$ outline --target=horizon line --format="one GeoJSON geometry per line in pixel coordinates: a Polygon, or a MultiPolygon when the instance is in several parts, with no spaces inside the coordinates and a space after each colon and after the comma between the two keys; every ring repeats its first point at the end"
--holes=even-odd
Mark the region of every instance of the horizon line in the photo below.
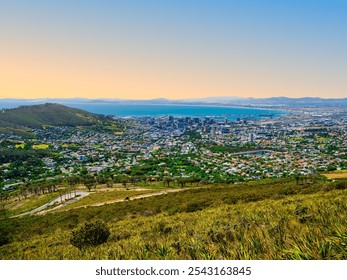
{"type": "Polygon", "coordinates": [[[266,97],[251,97],[229,96],[216,96],[202,97],[200,98],[196,97],[190,98],[190,97],[179,99],[171,99],[163,97],[154,98],[146,99],[137,99],[115,98],[109,98],[105,97],[95,98],[81,97],[75,96],[77,97],[44,97],[30,98],[8,97],[0,97],[0,100],[10,99],[13,100],[29,100],[27,101],[36,100],[47,100],[51,99],[66,100],[80,99],[91,100],[102,100],[125,101],[149,101],[156,100],[179,101],[194,100],[215,99],[228,98],[237,100],[238,99],[270,99],[275,98],[298,99],[320,99],[327,100],[336,99],[334,100],[343,99],[347,99],[347,97],[312,97],[308,96],[298,97],[278,96],[266,97]]]}

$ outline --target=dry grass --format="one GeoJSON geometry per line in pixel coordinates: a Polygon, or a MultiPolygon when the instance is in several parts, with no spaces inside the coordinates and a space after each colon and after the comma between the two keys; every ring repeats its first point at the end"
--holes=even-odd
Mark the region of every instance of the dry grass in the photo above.
{"type": "Polygon", "coordinates": [[[7,204],[5,208],[7,209],[10,216],[13,216],[33,210],[45,204],[58,197],[59,197],[59,193],[45,193],[47,194],[42,194],[37,196],[33,195],[32,195],[25,199],[23,197],[20,201],[18,198],[15,198],[7,204]]]}
{"type": "MultiPolygon", "coordinates": [[[[0,259],[7,259],[209,259],[347,259],[347,189],[336,189],[334,183],[320,183],[309,185],[296,185],[294,180],[263,180],[257,182],[241,185],[212,186],[204,189],[192,189],[160,196],[96,207],[83,208],[45,215],[1,220],[0,225],[11,233],[9,243],[0,247],[0,259]],[[85,223],[99,219],[109,226],[111,235],[106,243],[94,248],[79,250],[70,244],[71,232],[85,223]]],[[[108,195],[113,191],[100,193],[108,195]]]]}
{"type": "Polygon", "coordinates": [[[347,255],[346,246],[347,239],[345,222],[347,213],[346,209],[347,191],[334,190],[327,193],[308,194],[304,200],[302,195],[297,195],[278,200],[268,200],[230,206],[224,205],[191,213],[177,213],[173,215],[162,213],[151,216],[140,216],[107,223],[112,232],[108,242],[98,247],[81,251],[74,247],[70,243],[71,230],[58,228],[51,234],[43,234],[32,236],[20,242],[15,242],[3,246],[0,250],[0,255],[5,259],[346,259],[347,255]]]}
{"type": "Polygon", "coordinates": [[[333,173],[326,173],[321,175],[324,175],[326,178],[331,179],[342,179],[347,178],[347,170],[340,170],[342,171],[338,171],[333,173]]]}
{"type": "Polygon", "coordinates": [[[93,192],[89,195],[79,200],[72,204],[67,205],[59,209],[58,211],[90,206],[96,205],[109,204],[120,200],[124,200],[127,196],[130,199],[137,196],[151,193],[157,190],[152,190],[134,189],[130,190],[120,189],[115,190],[113,189],[102,189],[93,192]]]}

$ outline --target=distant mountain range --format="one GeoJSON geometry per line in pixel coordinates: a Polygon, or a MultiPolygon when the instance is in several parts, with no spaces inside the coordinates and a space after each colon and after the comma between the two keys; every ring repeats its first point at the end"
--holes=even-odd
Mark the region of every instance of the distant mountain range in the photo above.
{"type": "Polygon", "coordinates": [[[21,105],[41,104],[48,103],[57,103],[69,105],[69,104],[84,103],[103,103],[126,104],[160,104],[197,105],[202,105],[206,104],[213,105],[236,106],[257,107],[322,107],[326,106],[343,107],[347,107],[347,98],[328,99],[307,97],[301,98],[276,97],[266,98],[248,98],[223,96],[221,97],[192,98],[173,100],[162,98],[146,100],[116,99],[108,99],[104,98],[98,99],[74,98],[64,98],[60,99],[58,98],[36,99],[0,99],[0,108],[6,108],[8,104],[17,103],[21,105]]]}
{"type": "Polygon", "coordinates": [[[347,106],[347,98],[333,99],[313,98],[309,97],[299,98],[277,97],[267,98],[253,98],[231,97],[207,97],[209,98],[191,99],[187,99],[181,100],[182,102],[199,103],[218,104],[229,105],[265,107],[271,106],[280,107],[296,107],[305,106],[303,107],[312,106],[312,107],[319,106],[347,106]]]}

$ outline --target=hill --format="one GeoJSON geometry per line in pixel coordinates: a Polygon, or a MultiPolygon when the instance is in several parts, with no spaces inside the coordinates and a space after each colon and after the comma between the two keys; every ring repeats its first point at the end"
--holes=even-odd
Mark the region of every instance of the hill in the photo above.
{"type": "Polygon", "coordinates": [[[100,116],[78,109],[72,108],[58,104],[47,103],[47,104],[28,106],[23,106],[13,109],[3,110],[0,116],[0,126],[39,128],[46,126],[85,126],[92,125],[99,121],[100,121],[100,116]]]}
{"type": "MultiPolygon", "coordinates": [[[[32,210],[24,205],[17,206],[24,201],[13,201],[5,207],[5,211],[0,219],[2,242],[0,249],[0,259],[347,259],[346,214],[347,182],[333,183],[322,178],[314,183],[303,185],[297,184],[293,178],[283,179],[263,180],[241,184],[196,186],[180,191],[135,200],[128,191],[117,189],[95,191],[74,205],[41,215],[6,218],[6,208],[10,216],[18,212],[20,207],[25,211],[32,210]],[[103,221],[110,230],[111,234],[107,242],[99,247],[90,247],[80,250],[70,243],[72,232],[88,222],[99,220],[103,221]],[[130,200],[113,203],[108,200],[129,195],[130,200]],[[95,207],[95,202],[100,202],[102,198],[106,199],[104,204],[95,207]]],[[[32,197],[35,201],[41,197],[32,197]]],[[[152,186],[147,186],[149,192],[152,186]]]]}
{"type": "Polygon", "coordinates": [[[6,109],[0,112],[0,133],[9,134],[23,135],[27,134],[30,129],[44,128],[52,126],[67,126],[74,127],[81,126],[85,127],[98,126],[104,127],[114,122],[111,117],[95,114],[79,109],[73,108],[58,104],[50,103],[27,106],[22,106],[12,109],[6,109]]]}

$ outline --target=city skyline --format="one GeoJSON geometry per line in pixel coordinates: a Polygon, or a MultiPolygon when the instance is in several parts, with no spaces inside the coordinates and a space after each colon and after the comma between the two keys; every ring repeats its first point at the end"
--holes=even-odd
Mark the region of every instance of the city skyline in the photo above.
{"type": "Polygon", "coordinates": [[[199,1],[130,1],[10,1],[0,1],[0,34],[2,41],[0,48],[0,98],[76,98],[148,99],[161,98],[174,99],[231,96],[262,98],[285,96],[293,98],[306,97],[337,98],[346,97],[347,87],[347,56],[345,52],[347,45],[347,37],[344,26],[347,4],[342,1],[199,1]]]}

